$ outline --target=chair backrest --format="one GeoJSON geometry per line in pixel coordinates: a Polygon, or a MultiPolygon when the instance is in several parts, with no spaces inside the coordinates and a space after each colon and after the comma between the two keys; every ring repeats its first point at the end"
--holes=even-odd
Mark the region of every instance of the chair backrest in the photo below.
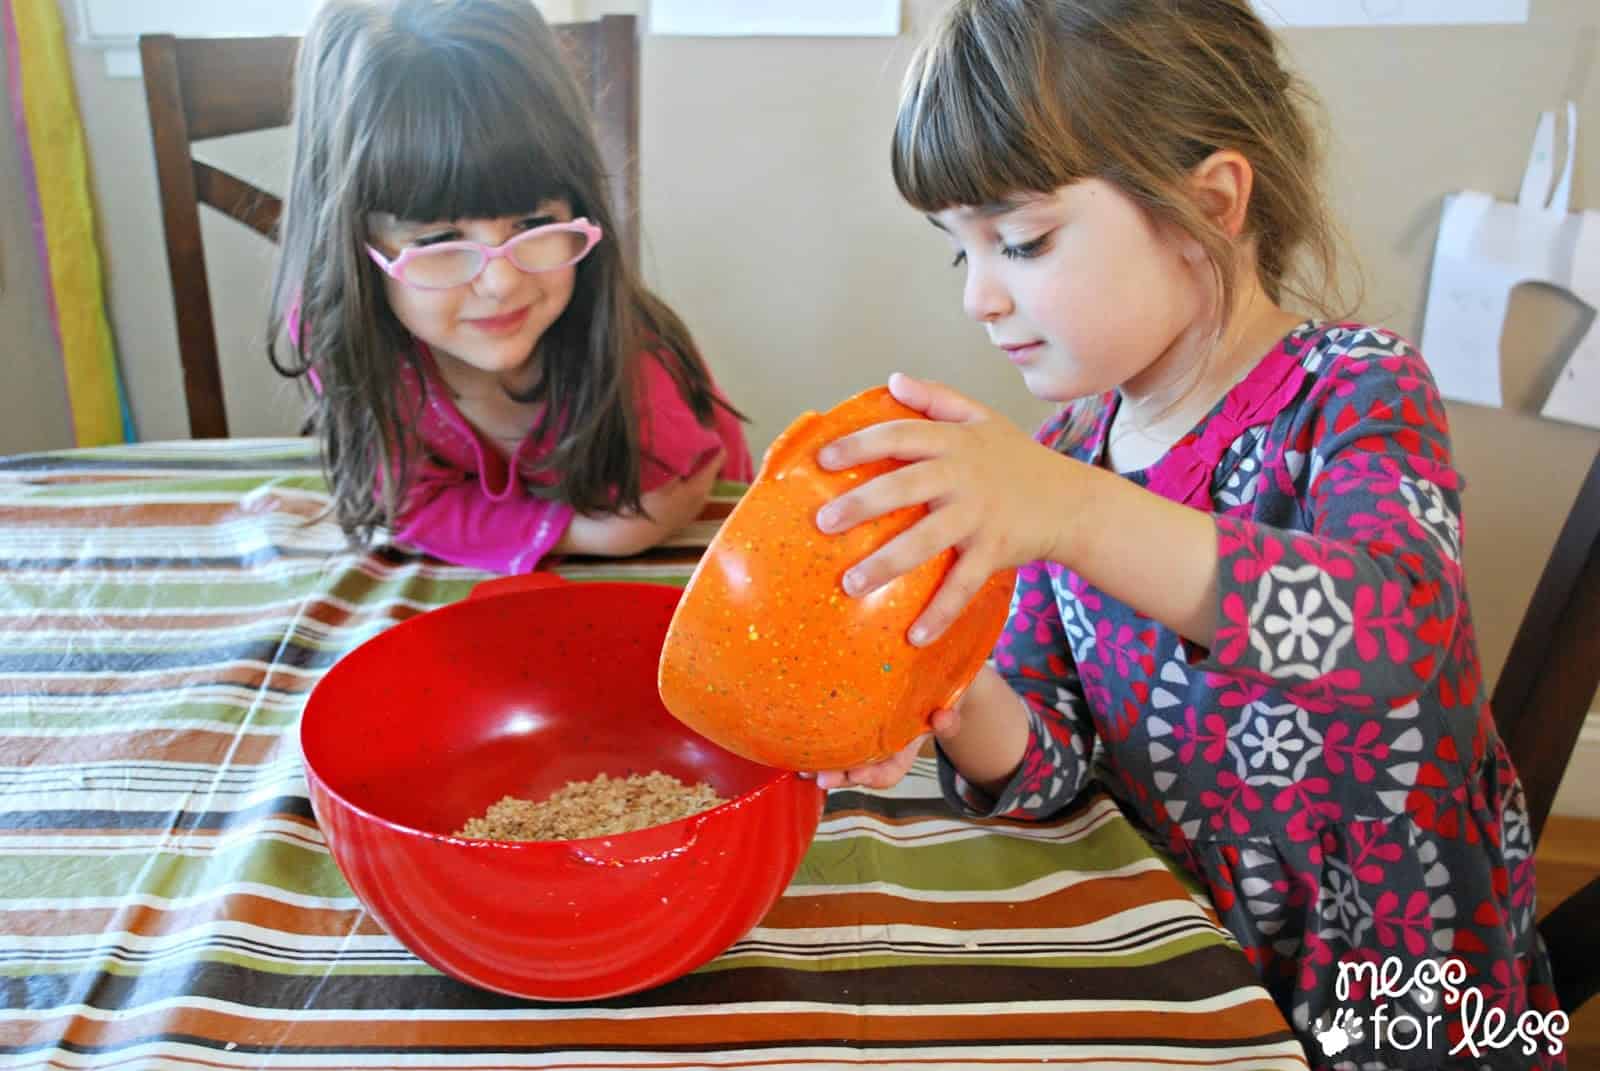
{"type": "Polygon", "coordinates": [[[1598,455],[1584,480],[1522,620],[1490,701],[1495,720],[1525,787],[1532,835],[1537,842],[1600,682],[1600,459],[1598,455]]]}
{"type": "MultiPolygon", "coordinates": [[[[208,139],[285,126],[290,120],[293,72],[299,37],[184,38],[161,34],[141,36],[139,41],[175,308],[190,432],[196,439],[228,436],[219,358],[200,228],[199,205],[206,204],[274,241],[282,200],[246,180],[194,158],[192,144],[208,139]]],[[[587,22],[553,26],[593,113],[602,160],[611,181],[612,204],[626,258],[638,266],[638,39],[635,15],[614,15],[587,22]]]]}

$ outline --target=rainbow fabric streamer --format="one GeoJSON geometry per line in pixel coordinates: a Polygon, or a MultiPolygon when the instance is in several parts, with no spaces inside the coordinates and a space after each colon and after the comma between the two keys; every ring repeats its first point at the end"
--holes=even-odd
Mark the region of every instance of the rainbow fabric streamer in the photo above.
{"type": "Polygon", "coordinates": [[[56,0],[0,0],[15,130],[49,309],[64,364],[74,438],[78,446],[102,445],[132,440],[132,421],[121,386],[112,336],[106,313],[82,125],[77,110],[64,28],[56,0]]]}

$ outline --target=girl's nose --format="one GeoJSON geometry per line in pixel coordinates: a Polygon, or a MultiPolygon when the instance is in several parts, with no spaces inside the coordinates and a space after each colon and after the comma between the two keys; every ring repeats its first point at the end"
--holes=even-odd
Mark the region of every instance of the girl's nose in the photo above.
{"type": "Polygon", "coordinates": [[[976,321],[985,323],[1002,318],[1012,312],[1012,303],[1006,288],[989,272],[969,262],[963,295],[963,304],[966,314],[976,321]]]}
{"type": "Polygon", "coordinates": [[[507,257],[497,257],[490,260],[473,285],[482,295],[497,297],[507,294],[517,287],[523,274],[507,257]]]}

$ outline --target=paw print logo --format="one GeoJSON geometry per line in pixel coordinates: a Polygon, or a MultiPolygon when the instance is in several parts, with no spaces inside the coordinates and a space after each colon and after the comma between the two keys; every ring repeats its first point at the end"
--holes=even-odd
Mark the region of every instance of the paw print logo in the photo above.
{"type": "Polygon", "coordinates": [[[1325,1055],[1331,1057],[1342,1053],[1350,1044],[1363,1038],[1364,1032],[1360,1018],[1356,1017],[1348,1008],[1334,1013],[1331,1023],[1325,1028],[1323,1019],[1320,1015],[1313,1026],[1314,1034],[1325,1055]]]}

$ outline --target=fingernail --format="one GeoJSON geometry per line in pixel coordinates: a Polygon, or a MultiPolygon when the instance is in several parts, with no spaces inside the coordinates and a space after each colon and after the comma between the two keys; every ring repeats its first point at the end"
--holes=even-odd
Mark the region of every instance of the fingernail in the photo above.
{"type": "Polygon", "coordinates": [[[817,463],[823,467],[828,468],[834,467],[840,462],[839,452],[835,449],[831,447],[821,449],[817,456],[817,463]]]}
{"type": "Polygon", "coordinates": [[[920,624],[913,627],[910,632],[908,638],[912,645],[917,646],[924,646],[932,637],[932,631],[929,627],[920,624]]]}
{"type": "Polygon", "coordinates": [[[837,524],[839,519],[839,511],[832,506],[821,508],[817,515],[817,524],[820,530],[827,532],[831,532],[837,524]]]}
{"type": "Polygon", "coordinates": [[[866,579],[857,573],[852,571],[846,573],[843,579],[843,586],[847,593],[853,596],[860,594],[866,587],[866,579]]]}

